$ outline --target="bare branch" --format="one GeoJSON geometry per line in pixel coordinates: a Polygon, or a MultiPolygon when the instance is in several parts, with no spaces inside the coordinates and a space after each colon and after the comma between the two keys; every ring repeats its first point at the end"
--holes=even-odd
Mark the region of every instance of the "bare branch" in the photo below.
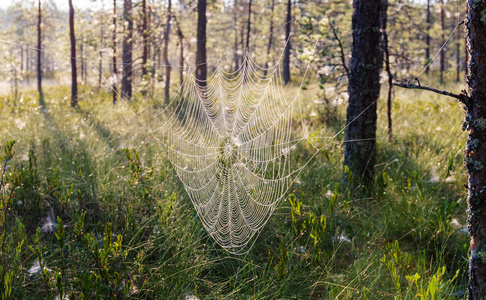
{"type": "Polygon", "coordinates": [[[333,34],[338,43],[340,50],[340,55],[343,67],[344,67],[347,76],[349,79],[349,71],[346,64],[345,60],[345,56],[343,46],[341,40],[338,35],[337,32],[336,28],[333,25],[330,19],[328,19],[330,27],[331,27],[333,34]]]}
{"type": "Polygon", "coordinates": [[[413,89],[420,89],[430,91],[439,94],[444,95],[458,99],[459,101],[468,107],[469,105],[469,98],[465,90],[463,90],[461,94],[456,94],[446,91],[442,90],[442,91],[437,89],[425,86],[418,85],[407,83],[408,84],[400,83],[393,83],[393,85],[404,88],[413,89]]]}

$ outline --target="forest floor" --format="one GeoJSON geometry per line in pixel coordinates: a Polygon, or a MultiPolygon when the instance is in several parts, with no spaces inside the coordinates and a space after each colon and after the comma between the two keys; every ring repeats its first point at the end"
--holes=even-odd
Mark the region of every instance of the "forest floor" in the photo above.
{"type": "MultiPolygon", "coordinates": [[[[17,103],[9,96],[0,96],[0,146],[4,147],[8,141],[15,140],[15,155],[10,163],[1,197],[0,238],[0,290],[13,298],[37,299],[70,296],[77,298],[236,299],[391,299],[460,299],[464,297],[467,280],[468,239],[466,229],[466,177],[463,165],[463,156],[467,134],[461,131],[464,113],[456,100],[420,91],[396,89],[393,104],[393,139],[387,137],[386,100],[379,100],[375,192],[366,196],[342,186],[343,133],[332,139],[314,139],[316,146],[322,149],[304,170],[285,201],[281,202],[248,254],[236,257],[224,251],[208,236],[182,186],[160,148],[140,122],[149,122],[142,110],[158,106],[157,101],[136,99],[127,106],[120,103],[114,107],[109,93],[86,87],[80,89],[80,109],[69,108],[70,89],[62,86],[45,88],[47,111],[41,112],[35,91],[23,92],[17,103]]],[[[344,127],[345,103],[328,119],[313,101],[315,90],[309,88],[303,111],[311,127],[311,136],[331,136],[344,127]]],[[[451,84],[448,89],[459,91],[462,87],[451,84]]]]}

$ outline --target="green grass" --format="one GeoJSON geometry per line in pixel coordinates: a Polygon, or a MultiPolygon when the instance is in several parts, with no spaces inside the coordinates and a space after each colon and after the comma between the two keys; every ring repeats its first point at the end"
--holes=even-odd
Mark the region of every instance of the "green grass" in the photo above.
{"type": "MultiPolygon", "coordinates": [[[[155,120],[149,117],[161,105],[156,101],[137,99],[128,108],[121,103],[114,108],[109,94],[81,87],[79,110],[69,108],[69,88],[53,86],[45,91],[48,112],[43,113],[37,108],[36,92],[24,92],[22,101],[13,105],[11,97],[0,97],[0,144],[3,148],[11,140],[15,140],[15,153],[6,173],[6,185],[2,187],[0,225],[0,292],[3,298],[48,299],[67,295],[75,298],[181,299],[192,295],[205,299],[413,299],[461,299],[466,286],[468,238],[462,230],[466,221],[465,174],[462,161],[466,135],[461,130],[463,111],[456,101],[419,91],[396,90],[393,108],[394,139],[388,141],[384,101],[380,99],[377,141],[376,191],[372,196],[362,197],[341,185],[343,133],[334,139],[319,139],[315,141],[322,150],[304,170],[286,201],[281,202],[249,253],[242,256],[231,256],[213,242],[203,227],[161,148],[140,122],[151,125],[155,120]],[[40,229],[48,215],[59,217],[60,224],[54,232],[43,233],[40,229]],[[29,272],[36,260],[43,271],[29,272]]],[[[305,118],[309,121],[312,135],[319,137],[331,136],[343,127],[345,106],[339,108],[333,121],[310,116],[311,110],[320,111],[313,101],[316,89],[311,86],[303,93],[305,118]]],[[[309,153],[304,147],[299,155],[304,159],[309,153]]],[[[297,92],[294,86],[288,93],[297,92]]]]}

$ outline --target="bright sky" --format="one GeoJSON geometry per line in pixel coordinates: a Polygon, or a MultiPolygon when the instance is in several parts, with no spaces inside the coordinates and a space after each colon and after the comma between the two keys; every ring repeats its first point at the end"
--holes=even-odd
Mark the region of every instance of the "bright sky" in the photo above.
{"type": "MultiPolygon", "coordinates": [[[[83,9],[91,7],[96,7],[94,8],[101,6],[100,1],[93,2],[90,0],[73,0],[73,5],[75,8],[79,8],[83,9]]],[[[50,2],[55,4],[59,9],[63,10],[67,10],[69,7],[68,0],[43,0],[40,2],[50,2]]],[[[15,0],[0,0],[0,8],[7,8],[15,3],[15,0]]],[[[107,4],[104,5],[108,4],[108,1],[103,1],[107,4]]]]}

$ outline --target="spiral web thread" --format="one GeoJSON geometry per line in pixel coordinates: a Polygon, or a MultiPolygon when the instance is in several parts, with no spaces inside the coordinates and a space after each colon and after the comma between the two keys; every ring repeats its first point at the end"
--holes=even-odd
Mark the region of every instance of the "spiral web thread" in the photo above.
{"type": "Polygon", "coordinates": [[[228,73],[218,66],[213,74],[204,83],[199,81],[192,75],[188,75],[179,93],[173,101],[175,107],[162,126],[156,131],[151,132],[167,150],[167,155],[192,202],[203,225],[213,239],[228,252],[235,254],[243,254],[249,251],[260,231],[271,216],[278,203],[285,195],[301,171],[318,151],[305,137],[305,126],[300,111],[300,99],[298,95],[290,100],[286,99],[280,74],[280,63],[268,69],[266,77],[263,69],[246,53],[245,60],[240,69],[232,73],[228,73]],[[292,155],[299,145],[307,148],[308,157],[296,159],[292,155]],[[298,131],[303,135],[299,138],[293,135],[298,131]]]}

